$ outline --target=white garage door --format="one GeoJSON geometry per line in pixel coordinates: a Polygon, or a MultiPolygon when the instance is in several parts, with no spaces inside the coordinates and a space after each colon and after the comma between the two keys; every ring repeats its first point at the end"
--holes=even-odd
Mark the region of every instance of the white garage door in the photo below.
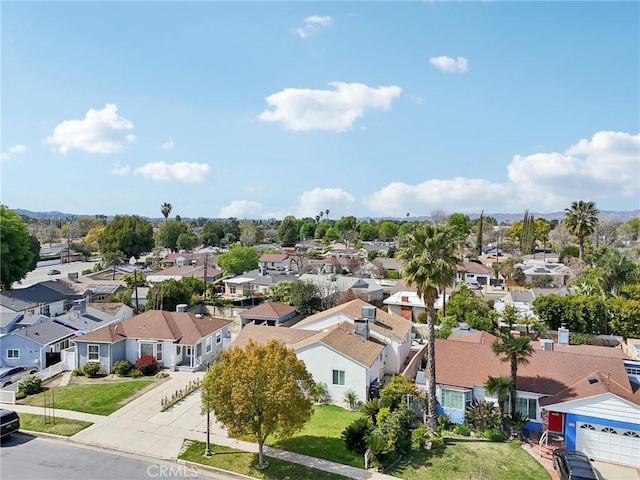
{"type": "Polygon", "coordinates": [[[609,462],[622,464],[636,467],[640,467],[640,433],[637,431],[626,430],[619,428],[614,428],[596,424],[581,423],[577,422],[576,445],[576,450],[581,451],[591,458],[609,462]]]}

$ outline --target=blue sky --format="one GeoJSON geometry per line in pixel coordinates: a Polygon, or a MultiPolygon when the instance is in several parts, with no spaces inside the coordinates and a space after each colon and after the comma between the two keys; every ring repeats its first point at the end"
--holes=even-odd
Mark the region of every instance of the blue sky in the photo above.
{"type": "Polygon", "coordinates": [[[14,208],[82,214],[136,214],[159,217],[161,203],[170,202],[181,217],[281,218],[285,215],[311,216],[330,208],[332,219],[345,215],[385,217],[423,216],[438,208],[447,212],[557,212],[577,199],[594,200],[602,211],[640,209],[640,4],[636,2],[321,2],[85,2],[2,2],[2,203],[14,208]]]}

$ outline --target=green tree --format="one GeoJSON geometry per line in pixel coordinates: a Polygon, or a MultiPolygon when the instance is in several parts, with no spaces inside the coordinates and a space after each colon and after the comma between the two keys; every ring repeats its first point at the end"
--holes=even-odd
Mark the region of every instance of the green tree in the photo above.
{"type": "Polygon", "coordinates": [[[238,275],[254,269],[258,267],[258,262],[259,258],[255,248],[251,247],[245,247],[238,245],[234,245],[229,251],[219,255],[217,259],[218,264],[226,276],[227,275],[238,275]]]}
{"type": "MultiPolygon", "coordinates": [[[[328,244],[332,242],[336,241],[340,239],[340,237],[336,231],[333,227],[330,227],[325,230],[325,233],[323,239],[324,243],[328,244]]],[[[325,224],[321,224],[318,228],[318,231],[322,225],[327,225],[325,224]]]]}
{"type": "Polygon", "coordinates": [[[365,221],[362,221],[357,224],[356,230],[357,228],[357,234],[359,239],[363,241],[371,241],[376,240],[377,234],[378,233],[375,227],[369,222],[365,221]]]}
{"type": "Polygon", "coordinates": [[[632,284],[640,281],[640,265],[626,251],[622,252],[616,248],[608,247],[596,260],[596,268],[595,268],[601,289],[607,294],[618,295],[623,285],[628,284],[632,284]]]}
{"type": "Polygon", "coordinates": [[[580,260],[584,261],[584,255],[585,239],[591,235],[597,227],[599,211],[596,207],[595,203],[591,201],[587,202],[581,200],[572,202],[570,208],[565,209],[565,216],[563,223],[568,232],[577,238],[579,249],[579,256],[580,260]]]}
{"type": "Polygon", "coordinates": [[[348,250],[354,242],[356,237],[356,233],[357,219],[353,216],[346,216],[348,217],[343,217],[339,220],[335,222],[334,227],[335,232],[339,235],[340,239],[348,250]]]}
{"type": "Polygon", "coordinates": [[[268,301],[278,302],[285,304],[292,305],[291,290],[291,282],[278,282],[270,287],[270,289],[266,292],[265,296],[268,301]]]}
{"type": "Polygon", "coordinates": [[[398,224],[390,220],[384,220],[378,224],[378,239],[387,242],[393,240],[398,234],[399,228],[398,224]]]}
{"type": "Polygon", "coordinates": [[[0,286],[3,291],[11,289],[13,283],[26,277],[27,273],[33,269],[34,255],[32,248],[32,242],[25,222],[12,210],[0,204],[0,286]]]}
{"type": "MultiPolygon", "coordinates": [[[[495,355],[502,356],[501,360],[506,363],[510,363],[510,377],[513,391],[517,391],[517,376],[518,366],[529,363],[529,358],[533,355],[534,350],[529,337],[525,336],[514,337],[508,329],[502,329],[497,340],[492,344],[492,349],[495,355]]],[[[510,413],[516,412],[516,395],[512,395],[510,399],[510,413]]]]}
{"type": "Polygon", "coordinates": [[[162,247],[167,248],[174,252],[177,251],[177,242],[180,235],[188,232],[189,228],[187,224],[176,220],[166,221],[160,225],[156,234],[156,238],[158,242],[162,247]]]}
{"type": "Polygon", "coordinates": [[[640,338],[640,301],[621,297],[614,297],[609,299],[607,303],[611,318],[610,323],[611,332],[615,335],[620,335],[629,338],[640,338]]]}
{"type": "Polygon", "coordinates": [[[316,227],[316,223],[311,221],[305,221],[300,228],[299,235],[300,239],[304,241],[304,240],[313,239],[315,235],[316,227]]]}
{"type": "Polygon", "coordinates": [[[307,282],[299,280],[290,281],[290,292],[291,304],[296,307],[297,311],[304,314],[312,314],[318,312],[321,307],[321,300],[317,285],[311,282],[307,282]]]}
{"type": "Polygon", "coordinates": [[[533,216],[529,215],[528,209],[524,215],[522,223],[522,229],[519,240],[520,240],[520,251],[522,255],[529,255],[534,253],[536,244],[535,241],[535,225],[533,216]]]}
{"type": "Polygon", "coordinates": [[[620,235],[624,237],[630,241],[637,241],[640,237],[640,218],[633,218],[619,226],[619,231],[620,235]]]}
{"type": "Polygon", "coordinates": [[[447,224],[460,236],[466,238],[469,233],[469,229],[468,218],[464,214],[460,213],[452,213],[447,219],[447,224]]]}
{"type": "Polygon", "coordinates": [[[263,446],[270,434],[280,438],[288,437],[301,428],[311,418],[313,405],[310,395],[314,383],[303,362],[297,358],[293,350],[289,349],[281,342],[270,340],[266,345],[260,345],[250,341],[244,349],[234,347],[222,351],[219,362],[215,362],[209,369],[202,384],[202,412],[213,411],[217,420],[225,426],[231,436],[252,436],[258,444],[258,460],[259,468],[266,468],[263,451],[263,446]]]}
{"type": "Polygon", "coordinates": [[[205,246],[216,246],[216,247],[220,245],[220,241],[225,235],[224,226],[222,222],[216,221],[209,221],[204,225],[201,233],[201,237],[202,241],[205,246]]]}
{"type": "Polygon", "coordinates": [[[100,250],[102,254],[109,252],[122,251],[127,258],[134,257],[138,258],[142,253],[151,251],[154,247],[153,230],[152,224],[146,220],[136,215],[129,216],[117,216],[105,227],[100,236],[99,242],[100,250]]]}
{"type": "Polygon", "coordinates": [[[118,251],[110,251],[103,254],[102,263],[107,267],[113,267],[112,280],[115,280],[116,267],[122,264],[125,258],[124,252],[118,251]]]}
{"type": "Polygon", "coordinates": [[[298,225],[294,216],[286,216],[282,221],[278,229],[278,236],[280,241],[283,246],[291,246],[295,245],[299,238],[299,229],[298,225]]]}
{"type": "Polygon", "coordinates": [[[434,335],[435,303],[440,294],[441,289],[454,282],[456,270],[459,260],[454,253],[456,246],[456,233],[449,228],[444,226],[426,224],[407,236],[401,243],[405,246],[397,254],[399,259],[405,260],[402,266],[402,278],[408,286],[415,286],[418,294],[426,305],[427,321],[427,350],[428,392],[427,398],[428,408],[427,426],[429,433],[435,432],[437,425],[437,409],[435,363],[435,339],[434,335]]]}
{"type": "Polygon", "coordinates": [[[515,397],[516,393],[511,380],[509,376],[499,376],[497,377],[489,376],[485,383],[484,388],[487,393],[496,395],[498,400],[498,410],[501,421],[501,429],[503,428],[504,410],[505,402],[509,400],[510,397],[515,397]]]}
{"type": "Polygon", "coordinates": [[[166,202],[161,205],[161,212],[165,219],[166,222],[168,218],[168,217],[172,210],[172,205],[169,203],[166,202]]]}
{"type": "MultiPolygon", "coordinates": [[[[463,284],[451,294],[446,305],[446,315],[448,319],[455,321],[455,325],[464,322],[472,328],[492,332],[497,328],[497,314],[493,308],[483,299],[475,295],[473,291],[463,284]]],[[[443,316],[442,309],[438,315],[443,316]]]]}
{"type": "Polygon", "coordinates": [[[380,407],[388,407],[392,411],[397,409],[402,403],[407,401],[407,396],[417,397],[418,391],[415,382],[404,378],[402,375],[394,375],[391,380],[380,392],[380,407]]]}
{"type": "Polygon", "coordinates": [[[147,297],[146,310],[153,310],[176,311],[176,305],[183,304],[191,305],[193,292],[189,285],[173,279],[169,279],[156,284],[150,288],[147,297]]]}
{"type": "Polygon", "coordinates": [[[178,236],[176,244],[177,249],[189,251],[193,250],[198,244],[198,238],[193,231],[189,231],[182,233],[178,236]]]}
{"type": "Polygon", "coordinates": [[[94,247],[92,244],[88,244],[84,242],[73,242],[68,246],[72,251],[80,253],[85,256],[86,259],[89,259],[94,251],[94,247]]]}
{"type": "Polygon", "coordinates": [[[37,264],[40,258],[41,245],[38,239],[35,235],[29,234],[29,243],[30,249],[33,254],[33,259],[28,270],[31,271],[37,268],[37,264]]]}
{"type": "Polygon", "coordinates": [[[484,217],[484,211],[482,211],[479,219],[477,232],[476,235],[476,247],[475,252],[477,257],[481,256],[483,252],[483,239],[484,217]]]}

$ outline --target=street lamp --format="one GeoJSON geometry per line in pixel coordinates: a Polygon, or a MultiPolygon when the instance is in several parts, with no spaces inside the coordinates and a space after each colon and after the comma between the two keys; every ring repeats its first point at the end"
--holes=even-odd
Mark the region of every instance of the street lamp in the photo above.
{"type": "MultiPolygon", "coordinates": [[[[208,402],[206,404],[207,409],[206,410],[206,447],[204,457],[210,458],[212,455],[210,448],[210,406],[208,402]]],[[[209,363],[206,363],[206,372],[209,368],[209,363]]]]}

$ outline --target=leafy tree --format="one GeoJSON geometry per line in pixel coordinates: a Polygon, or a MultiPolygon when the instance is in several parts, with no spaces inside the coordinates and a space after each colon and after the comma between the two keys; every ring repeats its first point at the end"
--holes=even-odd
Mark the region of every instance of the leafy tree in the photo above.
{"type": "MultiPolygon", "coordinates": [[[[327,244],[336,241],[340,239],[340,237],[336,231],[333,227],[328,227],[330,228],[327,228],[323,237],[323,241],[327,244]]],[[[322,225],[327,225],[325,224],[321,224],[318,229],[319,230],[322,225]]]]}
{"type": "Polygon", "coordinates": [[[566,264],[565,259],[567,259],[567,257],[578,258],[579,258],[580,252],[579,248],[573,245],[569,245],[564,247],[563,247],[559,255],[559,261],[566,264]]]}
{"type": "Polygon", "coordinates": [[[453,283],[459,259],[455,256],[454,252],[456,245],[456,234],[449,227],[426,224],[407,236],[403,242],[405,246],[398,253],[398,258],[406,261],[402,266],[402,276],[407,286],[415,286],[418,294],[426,305],[427,321],[427,333],[426,337],[427,347],[428,395],[428,419],[427,426],[430,434],[436,431],[437,425],[437,410],[435,364],[435,339],[434,334],[435,302],[444,287],[453,283]]]}
{"type": "Polygon", "coordinates": [[[307,282],[299,280],[290,281],[290,300],[292,305],[296,307],[297,311],[304,314],[312,314],[320,311],[321,303],[320,293],[316,284],[311,282],[307,282]]]}
{"type": "Polygon", "coordinates": [[[406,403],[407,395],[414,397],[418,396],[418,391],[415,382],[406,379],[401,375],[394,375],[391,380],[380,392],[380,407],[389,407],[392,411],[396,409],[405,401],[406,403]]]}
{"type": "Polygon", "coordinates": [[[506,305],[502,313],[502,321],[507,324],[511,329],[515,323],[516,325],[519,320],[519,310],[513,305],[506,305]]]}
{"type": "Polygon", "coordinates": [[[576,237],[578,241],[579,251],[579,258],[584,261],[584,253],[585,239],[591,235],[597,227],[599,210],[596,207],[595,203],[590,201],[586,202],[581,200],[572,202],[570,208],[565,209],[565,216],[563,223],[568,232],[576,237]]]}
{"type": "Polygon", "coordinates": [[[238,245],[234,245],[228,252],[221,254],[217,257],[218,264],[226,275],[238,275],[254,269],[258,267],[258,262],[259,258],[255,248],[251,247],[245,247],[238,245]]]}
{"type": "Polygon", "coordinates": [[[35,235],[29,234],[29,243],[30,249],[33,254],[33,259],[30,265],[29,272],[37,268],[37,264],[40,258],[41,245],[38,239],[35,235]]]}
{"type": "Polygon", "coordinates": [[[535,250],[535,228],[534,219],[527,210],[524,215],[522,223],[522,229],[521,233],[519,237],[520,243],[520,250],[521,254],[526,255],[533,254],[535,250]]]}
{"type": "Polygon", "coordinates": [[[624,237],[630,241],[637,241],[640,237],[640,218],[633,218],[619,226],[619,231],[620,235],[624,237]]]}
{"type": "Polygon", "coordinates": [[[32,270],[34,258],[31,239],[26,224],[16,213],[0,203],[0,286],[2,290],[10,290],[14,282],[25,278],[28,272],[32,270]]]}
{"type": "Polygon", "coordinates": [[[122,264],[124,260],[124,253],[120,251],[110,251],[103,254],[103,262],[105,266],[113,268],[113,273],[112,278],[114,281],[116,272],[116,267],[122,264]]]}
{"type": "Polygon", "coordinates": [[[265,296],[268,301],[278,302],[285,304],[292,305],[291,290],[291,286],[292,282],[278,282],[270,287],[270,289],[266,292],[265,296]]]}
{"type": "Polygon", "coordinates": [[[90,229],[84,238],[84,243],[92,245],[96,245],[99,243],[100,237],[105,227],[104,225],[100,224],[90,227],[90,229]]]}
{"type": "Polygon", "coordinates": [[[222,351],[219,362],[215,362],[209,369],[202,384],[202,412],[213,411],[218,421],[226,427],[231,436],[251,436],[257,441],[259,453],[259,468],[266,468],[263,452],[263,445],[270,434],[280,438],[288,437],[301,428],[311,417],[313,404],[309,395],[314,383],[303,362],[297,358],[295,353],[280,342],[271,339],[266,345],[260,345],[250,341],[244,349],[234,347],[222,351]]]}
{"type": "Polygon", "coordinates": [[[71,250],[80,253],[89,259],[94,251],[94,247],[90,244],[83,242],[74,242],[69,245],[71,250]]]}
{"type": "Polygon", "coordinates": [[[412,408],[403,403],[396,409],[390,412],[383,422],[379,422],[378,429],[387,439],[390,444],[398,454],[403,455],[409,452],[412,443],[411,436],[411,428],[415,414],[412,408]]]}
{"type": "MultiPolygon", "coordinates": [[[[502,329],[497,340],[492,344],[492,349],[495,355],[502,356],[501,360],[506,363],[510,363],[510,377],[513,391],[517,391],[517,374],[518,366],[527,364],[534,350],[529,337],[526,336],[514,337],[508,329],[502,329]]],[[[516,395],[512,395],[510,399],[510,412],[516,412],[516,395]]]]}
{"type": "Polygon", "coordinates": [[[536,218],[534,222],[534,233],[535,239],[541,241],[545,247],[549,241],[549,235],[551,228],[550,223],[546,219],[540,218],[536,218]]]}
{"type": "Polygon", "coordinates": [[[632,284],[640,280],[640,266],[637,262],[633,260],[627,252],[622,252],[615,248],[609,246],[596,260],[596,270],[598,277],[600,286],[605,293],[614,295],[618,295],[623,285],[628,284],[632,284]]]}
{"type": "Polygon", "coordinates": [[[315,235],[316,225],[315,223],[310,221],[305,221],[300,228],[299,235],[300,239],[303,240],[313,239],[315,235]]]}
{"type": "Polygon", "coordinates": [[[390,220],[385,220],[380,222],[377,229],[378,233],[378,238],[383,241],[387,242],[393,240],[398,234],[399,228],[398,224],[390,220]]]}
{"type": "Polygon", "coordinates": [[[149,290],[147,297],[146,310],[156,310],[175,311],[177,305],[182,304],[190,305],[192,302],[192,290],[188,284],[181,281],[177,281],[173,279],[169,279],[152,286],[149,290]]]}
{"type": "Polygon", "coordinates": [[[608,300],[607,304],[611,317],[610,324],[611,332],[615,335],[620,335],[624,337],[640,338],[640,300],[629,299],[622,297],[615,297],[608,300]]]}
{"type": "Polygon", "coordinates": [[[348,250],[355,240],[356,234],[357,219],[353,216],[346,216],[348,217],[343,217],[339,220],[335,222],[334,227],[335,232],[339,235],[340,239],[348,250]]]}
{"type": "Polygon", "coordinates": [[[460,213],[452,213],[447,219],[447,223],[459,236],[466,237],[469,233],[469,229],[468,218],[464,214],[460,213]]]}
{"type": "Polygon", "coordinates": [[[378,232],[374,226],[370,222],[362,221],[358,223],[356,228],[357,232],[358,238],[363,241],[372,241],[376,239],[378,232]]]}
{"type": "Polygon", "coordinates": [[[483,252],[483,238],[484,216],[484,211],[482,211],[479,220],[476,236],[476,246],[475,253],[478,258],[483,252]]]}
{"type": "Polygon", "coordinates": [[[138,258],[142,253],[151,251],[154,247],[153,228],[150,222],[136,215],[129,216],[116,216],[104,229],[100,237],[99,243],[101,254],[109,252],[122,251],[127,258],[134,257],[138,258]]]}
{"type": "Polygon", "coordinates": [[[166,222],[168,218],[168,217],[172,210],[172,205],[169,203],[166,202],[161,205],[161,212],[165,219],[166,222]]]}
{"type": "Polygon", "coordinates": [[[159,226],[156,236],[158,243],[163,247],[171,249],[171,251],[177,251],[177,240],[180,235],[188,232],[189,228],[187,224],[175,220],[170,221],[166,221],[159,226]]]}
{"type": "Polygon", "coordinates": [[[230,217],[227,221],[223,223],[224,231],[224,236],[220,239],[227,239],[226,242],[227,244],[235,242],[239,239],[241,234],[240,227],[238,220],[234,217],[230,217]]]}
{"type": "Polygon", "coordinates": [[[209,221],[204,225],[201,233],[201,237],[202,241],[205,246],[220,246],[220,241],[225,235],[224,226],[222,222],[216,221],[209,221]]]}
{"type": "Polygon", "coordinates": [[[373,398],[361,405],[360,412],[362,413],[368,418],[369,418],[374,426],[378,425],[377,424],[376,418],[380,410],[383,406],[381,400],[378,398],[373,398]]]}
{"type": "Polygon", "coordinates": [[[556,330],[564,323],[571,331],[595,334],[607,333],[607,318],[605,310],[605,304],[601,295],[580,295],[576,294],[564,296],[554,294],[537,297],[532,304],[534,313],[552,329],[556,330]]]}
{"type": "Polygon", "coordinates": [[[194,249],[198,244],[198,237],[191,231],[187,231],[189,232],[182,233],[178,236],[176,244],[177,249],[190,251],[194,249]]]}
{"type": "Polygon", "coordinates": [[[501,376],[497,377],[489,376],[484,386],[485,391],[491,394],[496,394],[498,401],[498,410],[501,421],[501,431],[502,429],[502,419],[504,419],[504,404],[510,397],[516,395],[511,380],[508,376],[501,376]]]}
{"type": "Polygon", "coordinates": [[[476,295],[465,285],[461,285],[459,289],[455,291],[451,294],[446,306],[446,316],[457,324],[462,322],[466,323],[472,328],[493,332],[497,326],[497,314],[486,301],[476,295]]]}
{"type": "Polygon", "coordinates": [[[295,217],[290,215],[285,217],[278,228],[278,236],[280,241],[283,246],[291,246],[295,245],[298,240],[299,236],[299,228],[297,223],[295,217]]]}

